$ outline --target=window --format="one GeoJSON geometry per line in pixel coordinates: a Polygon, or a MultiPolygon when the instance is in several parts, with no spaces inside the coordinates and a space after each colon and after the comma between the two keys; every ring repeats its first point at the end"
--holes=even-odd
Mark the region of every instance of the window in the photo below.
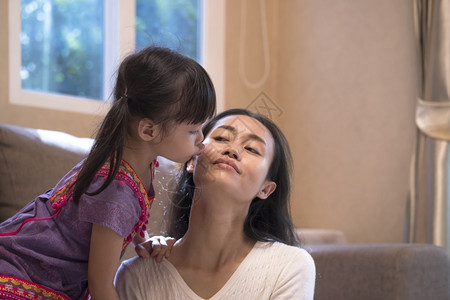
{"type": "MultiPolygon", "coordinates": [[[[205,17],[205,8],[217,16],[223,15],[224,7],[224,0],[202,6],[203,0],[176,0],[170,1],[140,0],[9,0],[10,60],[10,103],[87,113],[102,113],[108,104],[104,101],[110,96],[114,81],[114,72],[121,57],[134,50],[153,43],[175,49],[201,62],[206,66],[207,48],[203,42],[210,39],[206,36],[212,34],[201,30],[201,23],[206,22],[218,22],[210,17],[205,17]]],[[[224,43],[218,43],[217,37],[224,37],[220,32],[215,32],[215,39],[209,43],[215,47],[224,43]]],[[[215,28],[223,28],[223,26],[211,26],[215,28]]]]}
{"type": "Polygon", "coordinates": [[[201,0],[182,0],[160,1],[136,0],[136,49],[140,49],[150,44],[155,44],[178,50],[180,52],[200,62],[200,48],[201,34],[199,17],[201,16],[201,0]]]}
{"type": "Polygon", "coordinates": [[[28,90],[76,96],[92,99],[104,99],[103,90],[103,72],[98,72],[103,69],[103,38],[104,34],[103,19],[103,0],[53,1],[39,0],[21,0],[21,31],[20,35],[21,51],[21,65],[20,76],[22,88],[28,90]],[[72,13],[79,9],[81,13],[72,13]]]}

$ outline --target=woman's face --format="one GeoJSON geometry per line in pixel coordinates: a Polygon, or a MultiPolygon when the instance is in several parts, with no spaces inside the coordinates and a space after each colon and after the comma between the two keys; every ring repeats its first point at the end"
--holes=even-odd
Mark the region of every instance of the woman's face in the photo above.
{"type": "Polygon", "coordinates": [[[205,149],[203,153],[197,157],[195,163],[194,180],[196,187],[205,186],[211,186],[212,183],[235,196],[244,200],[252,200],[256,197],[263,199],[267,198],[273,191],[276,187],[275,183],[267,180],[267,175],[274,156],[274,141],[272,136],[268,129],[258,121],[249,116],[239,115],[231,115],[219,120],[206,136],[204,141],[205,149]]]}

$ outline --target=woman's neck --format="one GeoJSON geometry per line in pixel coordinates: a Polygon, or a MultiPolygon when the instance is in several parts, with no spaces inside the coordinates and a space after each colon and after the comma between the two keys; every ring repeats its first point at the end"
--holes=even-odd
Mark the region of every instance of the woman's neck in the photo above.
{"type": "Polygon", "coordinates": [[[197,194],[194,198],[194,204],[191,209],[191,213],[188,231],[182,239],[177,243],[171,256],[173,259],[172,263],[177,264],[177,253],[181,253],[180,258],[183,264],[187,264],[200,268],[214,268],[234,261],[241,262],[250,251],[255,242],[246,237],[243,230],[245,218],[248,212],[248,207],[237,205],[233,207],[233,201],[215,196],[211,198],[207,191],[202,190],[201,197],[197,194]]]}
{"type": "Polygon", "coordinates": [[[209,190],[203,186],[201,193],[195,192],[189,223],[189,228],[184,237],[174,246],[168,259],[178,271],[180,275],[193,292],[203,298],[208,299],[217,293],[230,279],[253,248],[255,242],[246,237],[243,230],[244,222],[248,212],[248,206],[243,205],[241,201],[214,189],[209,190]]]}

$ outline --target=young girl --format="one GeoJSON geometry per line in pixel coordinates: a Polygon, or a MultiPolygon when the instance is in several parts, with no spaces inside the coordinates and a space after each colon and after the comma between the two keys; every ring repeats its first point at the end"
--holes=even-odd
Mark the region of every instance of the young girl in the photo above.
{"type": "Polygon", "coordinates": [[[157,166],[156,157],[161,156],[177,162],[184,162],[203,150],[201,124],[215,114],[215,94],[213,85],[206,71],[195,61],[165,48],[149,47],[125,58],[119,67],[112,106],[101,124],[91,151],[87,157],[64,176],[53,189],[39,196],[14,216],[0,225],[0,299],[83,299],[89,292],[93,299],[118,299],[113,284],[114,276],[125,248],[131,242],[137,244],[142,242],[149,216],[150,206],[155,194],[152,185],[153,167],[157,166]]]}

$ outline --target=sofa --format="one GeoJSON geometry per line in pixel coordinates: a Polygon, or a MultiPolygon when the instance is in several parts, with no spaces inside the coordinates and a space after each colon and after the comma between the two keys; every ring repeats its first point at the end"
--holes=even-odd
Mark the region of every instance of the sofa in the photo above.
{"type": "MultiPolygon", "coordinates": [[[[317,273],[315,293],[315,299],[349,300],[354,299],[409,299],[423,299],[429,300],[450,299],[450,263],[448,255],[442,248],[428,244],[349,244],[342,232],[331,229],[307,229],[303,228],[298,230],[298,234],[303,243],[302,247],[308,250],[314,258],[317,273]]],[[[27,128],[0,123],[0,222],[5,220],[41,193],[54,186],[58,180],[87,154],[92,144],[92,139],[76,137],[62,132],[27,128]]],[[[158,191],[151,210],[151,218],[148,229],[150,235],[159,234],[165,230],[164,210],[168,197],[165,188],[176,172],[176,165],[166,160],[160,159],[160,166],[156,169],[155,188],[158,191]]],[[[125,257],[134,256],[134,250],[129,246],[125,257]]]]}

